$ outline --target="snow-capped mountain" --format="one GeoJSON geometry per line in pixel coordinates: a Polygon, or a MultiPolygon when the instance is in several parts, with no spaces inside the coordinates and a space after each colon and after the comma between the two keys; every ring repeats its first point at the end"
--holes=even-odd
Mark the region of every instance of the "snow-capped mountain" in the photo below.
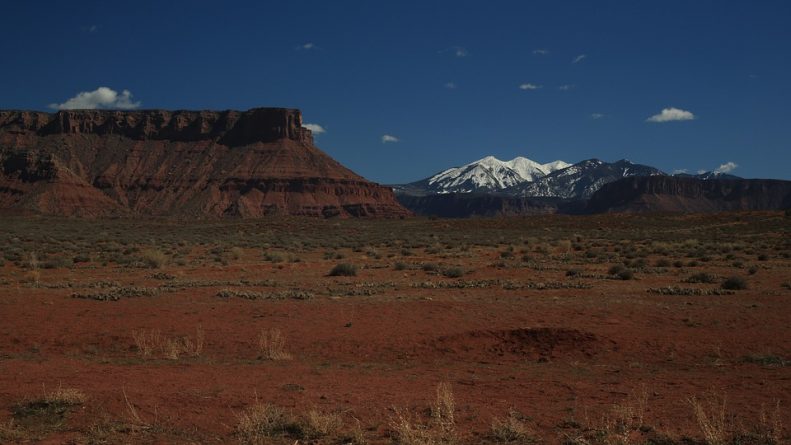
{"type": "Polygon", "coordinates": [[[554,197],[568,199],[587,199],[603,185],[625,177],[634,176],[646,176],[665,175],[665,173],[653,167],[633,163],[627,160],[621,160],[610,164],[597,159],[589,159],[553,172],[534,181],[516,185],[504,190],[505,193],[528,197],[554,197]]]}
{"type": "Polygon", "coordinates": [[[493,192],[500,191],[521,184],[537,180],[555,171],[569,166],[570,164],[559,160],[545,164],[541,164],[523,157],[518,157],[508,161],[502,161],[491,155],[463,166],[447,169],[428,178],[405,185],[402,189],[415,190],[424,193],[452,193],[493,192]]]}

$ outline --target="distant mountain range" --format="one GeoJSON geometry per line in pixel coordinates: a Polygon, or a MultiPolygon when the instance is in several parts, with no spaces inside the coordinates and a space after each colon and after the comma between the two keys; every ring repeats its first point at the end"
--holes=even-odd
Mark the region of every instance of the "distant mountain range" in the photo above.
{"type": "Polygon", "coordinates": [[[501,161],[491,155],[469,164],[444,170],[428,178],[407,184],[392,186],[400,203],[417,214],[454,217],[558,213],[575,214],[617,211],[704,211],[769,209],[786,208],[791,204],[791,181],[747,180],[726,173],[711,171],[694,175],[682,173],[671,176],[656,168],[623,160],[613,162],[591,159],[572,164],[561,161],[542,164],[520,156],[510,161],[501,161]]]}
{"type": "Polygon", "coordinates": [[[560,160],[544,164],[540,164],[524,157],[517,157],[509,161],[502,161],[491,155],[481,159],[462,166],[447,169],[425,179],[401,186],[404,189],[419,194],[448,193],[494,192],[504,190],[514,186],[537,180],[551,173],[565,168],[571,165],[560,160]]]}
{"type": "MultiPolygon", "coordinates": [[[[638,176],[668,176],[662,170],[646,165],[636,164],[624,159],[614,162],[605,162],[595,158],[572,164],[559,160],[544,164],[522,157],[517,157],[509,161],[502,161],[493,156],[488,156],[463,166],[449,168],[427,178],[407,184],[393,186],[396,193],[417,196],[436,194],[463,193],[503,194],[507,196],[533,198],[588,199],[605,184],[627,177],[638,176]]],[[[695,175],[682,173],[675,176],[701,179],[741,179],[735,176],[718,172],[706,172],[695,175]]]]}
{"type": "Polygon", "coordinates": [[[586,160],[572,165],[560,160],[542,164],[524,157],[518,157],[508,161],[502,161],[491,155],[460,167],[449,168],[423,180],[393,187],[398,194],[419,195],[458,193],[495,193],[518,197],[546,197],[569,199],[588,198],[603,185],[624,177],[638,176],[666,175],[661,171],[653,167],[632,163],[626,160],[609,163],[596,159],[586,160]]]}

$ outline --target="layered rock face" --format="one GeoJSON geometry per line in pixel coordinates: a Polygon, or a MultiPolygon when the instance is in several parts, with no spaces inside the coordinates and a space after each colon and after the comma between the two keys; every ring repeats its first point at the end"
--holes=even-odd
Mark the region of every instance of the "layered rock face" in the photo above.
{"type": "Polygon", "coordinates": [[[266,215],[357,216],[398,217],[410,215],[396,200],[390,189],[368,181],[346,168],[314,146],[310,130],[303,128],[299,110],[275,108],[258,108],[245,111],[121,111],[85,110],[48,113],[21,111],[0,111],[0,209],[6,212],[27,212],[73,216],[138,215],[212,217],[226,216],[259,217],[266,215]]]}
{"type": "Polygon", "coordinates": [[[773,210],[791,208],[791,181],[756,179],[712,179],[706,180],[682,177],[652,176],[648,177],[630,177],[604,185],[591,197],[586,210],[593,213],[621,211],[640,212],[700,212],[758,210],[773,210]]]}

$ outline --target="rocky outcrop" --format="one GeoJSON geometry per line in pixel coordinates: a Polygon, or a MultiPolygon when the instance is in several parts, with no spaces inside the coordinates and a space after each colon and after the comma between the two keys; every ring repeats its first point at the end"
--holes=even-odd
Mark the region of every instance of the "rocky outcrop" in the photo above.
{"type": "Polygon", "coordinates": [[[168,111],[160,110],[126,111],[85,110],[50,113],[23,111],[0,111],[0,209],[6,212],[27,212],[79,216],[133,215],[224,216],[258,217],[273,214],[323,216],[365,216],[398,217],[411,214],[396,201],[390,189],[368,181],[346,168],[314,146],[311,132],[303,126],[299,110],[276,108],[258,108],[247,111],[168,111]]]}
{"type": "Polygon", "coordinates": [[[602,186],[588,202],[587,211],[591,213],[614,212],[704,212],[754,210],[773,210],[791,208],[791,181],[756,179],[713,179],[705,180],[686,177],[658,176],[648,177],[629,177],[602,186]]]}

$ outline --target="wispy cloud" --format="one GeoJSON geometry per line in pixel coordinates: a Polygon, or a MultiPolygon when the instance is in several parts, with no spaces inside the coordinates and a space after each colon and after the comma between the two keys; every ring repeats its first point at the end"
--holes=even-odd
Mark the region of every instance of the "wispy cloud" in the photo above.
{"type": "Polygon", "coordinates": [[[600,113],[592,113],[590,116],[592,119],[597,120],[604,118],[607,115],[600,113]]]}
{"type": "Polygon", "coordinates": [[[459,46],[453,46],[439,51],[440,54],[445,53],[450,53],[459,58],[467,57],[469,54],[466,48],[459,46]]]}
{"type": "Polygon", "coordinates": [[[303,50],[305,51],[318,50],[319,48],[315,43],[311,42],[306,42],[295,47],[296,50],[303,50]]]}
{"type": "Polygon", "coordinates": [[[577,56],[572,60],[571,64],[576,64],[582,61],[587,58],[587,55],[583,54],[577,56]]]}
{"type": "Polygon", "coordinates": [[[550,53],[550,51],[545,49],[536,49],[531,52],[535,55],[546,55],[550,53]]]}
{"type": "Polygon", "coordinates": [[[456,89],[457,87],[457,86],[454,81],[453,83],[452,81],[444,84],[444,87],[448,89],[456,89]]]}
{"type": "Polygon", "coordinates": [[[571,90],[575,88],[575,85],[571,84],[563,84],[565,85],[561,85],[557,88],[561,91],[567,91],[571,90]]]}
{"type": "Polygon", "coordinates": [[[399,138],[395,136],[387,134],[384,134],[381,138],[382,143],[394,143],[399,142],[399,138]]]}
{"type": "Polygon", "coordinates": [[[100,26],[93,24],[92,25],[80,27],[83,32],[91,33],[94,33],[98,31],[100,26]]]}
{"type": "Polygon", "coordinates": [[[720,165],[718,168],[714,169],[715,174],[716,173],[729,173],[736,169],[739,165],[735,163],[730,161],[720,165]]]}
{"type": "Polygon", "coordinates": [[[694,120],[696,117],[692,112],[672,107],[668,107],[670,108],[665,108],[658,114],[652,116],[645,120],[648,122],[657,123],[662,123],[674,121],[683,121],[694,120]]]}
{"type": "Polygon", "coordinates": [[[310,123],[305,123],[301,126],[308,129],[315,135],[322,134],[326,132],[325,128],[322,126],[318,124],[310,123]]]}
{"type": "Polygon", "coordinates": [[[536,90],[542,88],[542,86],[531,83],[523,83],[519,85],[519,89],[524,90],[536,90]]]}
{"type": "Polygon", "coordinates": [[[100,87],[93,91],[82,92],[62,103],[54,103],[49,105],[50,108],[58,110],[85,109],[134,109],[140,107],[141,102],[132,102],[132,96],[131,92],[127,90],[123,90],[120,94],[111,88],[105,87],[100,87]]]}

